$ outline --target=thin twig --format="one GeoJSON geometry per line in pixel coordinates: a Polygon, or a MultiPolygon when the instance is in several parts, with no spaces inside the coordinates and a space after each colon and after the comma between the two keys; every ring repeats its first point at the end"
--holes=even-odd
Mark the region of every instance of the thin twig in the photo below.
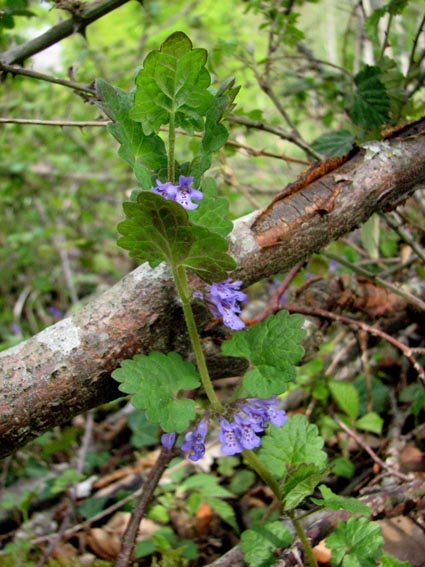
{"type": "Polygon", "coordinates": [[[404,227],[403,229],[402,223],[397,214],[393,212],[389,214],[380,213],[380,215],[391,228],[412,248],[419,258],[425,262],[425,250],[421,246],[412,236],[404,227]]]}
{"type": "Polygon", "coordinates": [[[95,90],[93,87],[69,80],[60,79],[53,76],[16,65],[5,64],[0,60],[0,71],[14,75],[19,75],[28,77],[43,81],[61,85],[74,90],[91,95],[95,95],[95,90]]]}
{"type": "Polygon", "coordinates": [[[282,308],[290,312],[303,314],[332,320],[359,328],[390,343],[404,354],[414,367],[420,378],[425,383],[425,370],[419,363],[413,355],[413,350],[385,332],[364,322],[353,319],[346,316],[327,311],[319,308],[315,308],[293,305],[285,303],[282,308]]]}
{"type": "Polygon", "coordinates": [[[305,264],[305,262],[300,262],[291,268],[291,269],[282,281],[272,296],[266,307],[262,311],[249,321],[250,324],[254,324],[262,321],[266,318],[271,314],[276,312],[279,308],[281,300],[283,295],[289,287],[292,281],[297,274],[303,267],[305,264]]]}
{"type": "Polygon", "coordinates": [[[173,451],[162,447],[161,452],[155,464],[152,468],[144,484],[143,490],[139,497],[137,502],[134,508],[129,522],[124,533],[120,552],[117,558],[116,567],[131,567],[132,563],[132,556],[140,523],[145,513],[154,491],[157,486],[160,479],[168,464],[174,455],[173,451]]]}
{"type": "Polygon", "coordinates": [[[306,154],[315,159],[321,161],[322,157],[319,153],[315,152],[310,146],[293,134],[278,126],[273,126],[259,120],[253,120],[243,116],[229,115],[226,117],[231,123],[243,125],[247,127],[264,131],[271,133],[283,139],[288,141],[301,148],[306,154]]]}
{"type": "Polygon", "coordinates": [[[404,481],[409,481],[412,479],[410,477],[398,471],[393,469],[378,456],[363,440],[357,433],[336,416],[334,414],[333,418],[340,428],[348,434],[351,438],[355,440],[357,444],[361,447],[367,452],[374,462],[378,464],[382,469],[387,470],[391,474],[399,478],[404,481]]]}
{"type": "Polygon", "coordinates": [[[61,22],[55,25],[39,36],[19,45],[15,46],[0,54],[0,61],[7,65],[16,63],[21,64],[30,57],[59,42],[63,39],[77,32],[84,35],[87,26],[112,11],[118,8],[130,0],[104,0],[103,2],[95,1],[85,6],[83,10],[79,10],[72,13],[72,17],[61,22]]]}

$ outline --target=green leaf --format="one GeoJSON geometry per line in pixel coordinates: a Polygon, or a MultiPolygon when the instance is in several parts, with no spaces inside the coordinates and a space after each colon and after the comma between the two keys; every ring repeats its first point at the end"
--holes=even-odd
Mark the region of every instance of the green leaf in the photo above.
{"type": "Polygon", "coordinates": [[[230,498],[234,496],[231,492],[219,484],[219,479],[209,474],[203,473],[198,473],[198,474],[190,476],[181,483],[179,488],[186,490],[197,490],[202,498],[211,497],[230,498]]]}
{"type": "Polygon", "coordinates": [[[127,219],[118,225],[118,231],[125,236],[118,240],[118,244],[125,249],[130,250],[130,256],[138,258],[142,261],[155,262],[165,261],[174,266],[180,265],[187,256],[194,239],[190,227],[187,213],[183,207],[174,201],[166,199],[160,195],[150,192],[142,192],[137,197],[137,202],[126,202],[123,206],[127,219]]]}
{"type": "Polygon", "coordinates": [[[234,507],[228,503],[222,500],[215,498],[207,498],[206,501],[217,514],[221,518],[228,524],[239,534],[239,527],[238,525],[234,507]]]}
{"type": "Polygon", "coordinates": [[[212,232],[205,228],[196,226],[192,226],[192,232],[194,239],[187,256],[182,264],[193,271],[205,281],[210,283],[222,281],[227,278],[227,272],[236,268],[236,262],[226,252],[228,248],[228,242],[222,237],[217,234],[212,232]]]}
{"type": "Polygon", "coordinates": [[[341,409],[346,412],[348,416],[355,420],[358,415],[359,407],[359,397],[356,387],[350,383],[341,381],[331,381],[329,384],[329,388],[332,396],[341,409]]]}
{"type": "Polygon", "coordinates": [[[308,422],[307,418],[304,415],[298,414],[289,418],[282,427],[269,426],[266,436],[263,439],[262,446],[259,451],[259,456],[262,461],[267,467],[272,475],[278,479],[284,479],[290,469],[295,468],[304,464],[315,464],[318,470],[325,470],[327,463],[327,455],[322,449],[324,442],[323,438],[319,434],[317,426],[308,422]]]}
{"type": "Polygon", "coordinates": [[[353,463],[348,459],[344,457],[338,457],[333,460],[332,465],[332,471],[335,475],[343,477],[349,479],[353,477],[355,471],[355,467],[353,463]]]}
{"type": "Polygon", "coordinates": [[[356,427],[359,429],[377,434],[381,434],[384,421],[378,414],[374,412],[370,412],[357,420],[356,423],[356,427]]]}
{"type": "Polygon", "coordinates": [[[200,386],[200,381],[196,370],[190,362],[183,360],[181,356],[174,352],[165,354],[153,350],[147,355],[136,355],[132,360],[125,360],[121,363],[121,367],[115,370],[112,375],[120,384],[119,389],[123,392],[131,394],[131,402],[136,408],[146,410],[147,417],[154,423],[159,423],[165,432],[183,432],[195,417],[195,403],[192,399],[179,398],[178,393],[182,390],[191,390],[200,386]]]}
{"type": "Polygon", "coordinates": [[[122,247],[130,251],[130,256],[139,258],[143,262],[148,261],[153,267],[164,260],[175,268],[181,265],[191,269],[207,282],[220,281],[226,279],[228,271],[235,268],[235,261],[227,254],[228,242],[221,236],[203,227],[190,223],[187,211],[174,201],[165,199],[160,195],[150,192],[143,192],[138,195],[136,203],[132,202],[123,203],[127,219],[118,225],[119,232],[124,235],[117,243],[122,247]]]}
{"type": "Polygon", "coordinates": [[[380,81],[381,70],[379,67],[366,65],[364,69],[356,75],[354,79],[356,86],[356,90],[354,94],[352,107],[349,111],[353,122],[367,131],[372,129],[381,127],[387,119],[389,115],[390,103],[384,84],[380,81]]]}
{"type": "Polygon", "coordinates": [[[287,312],[282,310],[247,330],[233,334],[232,338],[222,343],[222,352],[227,355],[247,358],[254,367],[245,374],[243,381],[244,389],[251,395],[267,398],[274,394],[279,394],[285,391],[286,383],[294,381],[295,377],[295,364],[302,358],[304,351],[300,344],[305,336],[305,332],[302,328],[303,318],[298,315],[291,315],[287,312]]]}
{"type": "Polygon", "coordinates": [[[213,99],[209,108],[206,114],[205,127],[205,132],[202,141],[202,147],[204,152],[209,153],[215,152],[226,143],[228,136],[228,131],[221,122],[225,113],[230,111],[234,106],[233,102],[241,87],[234,87],[235,80],[231,77],[222,85],[213,99]]]}
{"type": "Polygon", "coordinates": [[[396,557],[384,553],[383,555],[382,553],[381,561],[380,565],[383,567],[409,567],[409,561],[401,561],[396,558],[396,557]]]}
{"type": "Polygon", "coordinates": [[[343,567],[376,567],[376,559],[380,556],[383,543],[383,539],[379,524],[369,521],[365,518],[359,518],[353,517],[345,521],[340,522],[335,530],[326,540],[326,546],[332,550],[331,563],[332,567],[342,566],[343,567]]]}
{"type": "Polygon", "coordinates": [[[319,483],[324,479],[328,472],[329,471],[321,469],[314,464],[301,464],[295,469],[290,470],[281,487],[281,499],[283,507],[285,511],[291,510],[297,507],[305,498],[311,494],[319,483]]]}
{"type": "Polygon", "coordinates": [[[228,219],[229,209],[229,204],[227,199],[218,196],[217,191],[217,186],[215,180],[211,177],[206,177],[203,181],[201,189],[204,197],[200,202],[198,208],[189,211],[189,219],[194,223],[205,227],[223,237],[227,236],[231,231],[233,227],[233,223],[228,219]]]}
{"type": "Polygon", "coordinates": [[[199,48],[193,49],[190,39],[182,32],[175,32],[165,40],[160,49],[150,52],[136,78],[137,85],[134,106],[130,114],[131,118],[142,123],[143,132],[147,135],[158,132],[161,125],[169,123],[170,117],[174,118],[176,126],[180,126],[192,134],[194,129],[203,130],[203,118],[211,103],[213,96],[207,89],[210,85],[210,76],[205,67],[207,59],[207,51],[199,48]]]}
{"type": "Polygon", "coordinates": [[[342,155],[346,154],[352,149],[355,139],[354,135],[348,130],[340,130],[338,131],[324,134],[320,136],[314,141],[312,145],[315,150],[320,153],[330,157],[342,155]]]}
{"type": "Polygon", "coordinates": [[[163,140],[155,134],[145,135],[140,124],[130,118],[129,113],[133,103],[133,96],[113,86],[101,79],[96,79],[96,91],[99,101],[98,106],[115,122],[107,127],[111,133],[121,145],[119,152],[119,156],[128,162],[134,170],[137,178],[143,188],[148,189],[152,188],[152,176],[157,175],[160,170],[167,168],[167,154],[163,140]]]}
{"type": "Polygon", "coordinates": [[[288,529],[283,525],[281,521],[269,521],[261,525],[243,532],[241,536],[241,546],[246,562],[252,567],[268,567],[275,563],[276,557],[274,553],[277,548],[290,546],[292,540],[292,536],[288,529]]]}
{"type": "Polygon", "coordinates": [[[369,516],[371,513],[371,509],[366,505],[355,498],[346,498],[336,494],[329,488],[323,484],[319,487],[323,500],[312,498],[310,499],[316,504],[334,510],[338,510],[343,509],[355,514],[359,514],[369,516]]]}

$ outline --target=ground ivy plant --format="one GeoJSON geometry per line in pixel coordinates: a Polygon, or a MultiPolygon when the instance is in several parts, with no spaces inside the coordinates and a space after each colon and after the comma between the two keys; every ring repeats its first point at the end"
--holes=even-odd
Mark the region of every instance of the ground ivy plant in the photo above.
{"type": "MultiPolygon", "coordinates": [[[[101,80],[97,81],[98,104],[111,119],[110,131],[120,144],[119,154],[133,168],[141,189],[124,205],[125,219],[117,227],[122,236],[118,242],[132,256],[155,267],[165,261],[172,272],[192,345],[196,366],[175,352],[165,353],[155,351],[126,360],[112,373],[122,392],[130,394],[133,405],[145,413],[149,421],[163,428],[162,443],[167,450],[177,449],[193,462],[203,458],[207,435],[217,426],[222,453],[226,455],[242,454],[244,461],[269,485],[304,546],[309,565],[317,564],[296,511],[318,487],[322,497],[310,500],[310,504],[345,509],[357,515],[368,514],[369,509],[355,500],[341,498],[322,483],[330,469],[318,429],[301,414],[288,418],[280,407],[279,397],[295,379],[295,365],[303,358],[303,317],[280,311],[248,329],[241,317],[241,304],[246,298],[242,281],[232,281],[230,274],[237,264],[228,252],[227,236],[232,229],[226,200],[219,196],[214,178],[204,175],[211,166],[213,154],[226,143],[228,132],[222,121],[233,107],[238,88],[231,78],[216,89],[206,66],[207,50],[193,47],[189,38],[182,32],[175,32],[157,49],[148,54],[137,76],[135,92],[129,94],[101,80]],[[233,333],[222,345],[223,355],[247,358],[249,367],[231,401],[220,400],[208,371],[193,311],[193,303],[201,301],[207,304],[213,317],[220,318],[233,333]],[[191,161],[179,162],[176,141],[178,132],[185,147],[196,148],[191,161]],[[190,290],[188,270],[206,282],[203,289],[190,290]]],[[[328,542],[333,553],[331,564],[344,566],[373,565],[381,552],[382,539],[378,528],[364,518],[355,517],[341,523],[328,542]],[[369,545],[360,545],[368,537],[369,545]]],[[[275,548],[288,546],[294,537],[280,520],[272,520],[242,533],[242,547],[247,561],[258,567],[273,564],[275,548]]]]}

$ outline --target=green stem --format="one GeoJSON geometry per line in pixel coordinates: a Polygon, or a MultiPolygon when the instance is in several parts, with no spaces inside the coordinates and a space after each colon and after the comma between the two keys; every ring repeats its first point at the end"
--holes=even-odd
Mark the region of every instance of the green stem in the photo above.
{"type": "Polygon", "coordinates": [[[186,273],[183,267],[179,266],[178,268],[173,268],[173,275],[182,304],[184,316],[191,341],[197,365],[205,392],[215,412],[222,413],[224,409],[216,394],[211,381],[205,359],[200,339],[190,302],[190,293],[187,281],[186,273]]]}
{"type": "Polygon", "coordinates": [[[175,143],[176,139],[175,124],[175,117],[174,112],[171,112],[169,120],[168,141],[168,180],[172,183],[174,183],[175,175],[175,171],[174,167],[175,163],[175,143]]]}
{"type": "Polygon", "coordinates": [[[245,460],[249,465],[260,477],[271,489],[279,502],[281,501],[279,485],[277,481],[273,477],[268,470],[259,459],[255,453],[251,450],[243,450],[243,456],[245,460]]]}
{"type": "Polygon", "coordinates": [[[308,540],[304,530],[301,523],[295,516],[294,510],[286,513],[290,519],[299,538],[304,548],[304,550],[308,560],[308,565],[311,567],[318,567],[318,564],[316,560],[311,546],[308,540]]]}
{"type": "MultiPolygon", "coordinates": [[[[271,489],[276,497],[279,503],[281,503],[281,496],[278,482],[273,477],[254,452],[250,450],[244,450],[243,453],[244,459],[248,464],[262,479],[271,489]]],[[[295,517],[295,513],[292,511],[288,511],[287,514],[290,519],[299,538],[304,548],[308,561],[309,567],[318,567],[318,564],[315,558],[310,544],[300,521],[295,517]]]]}

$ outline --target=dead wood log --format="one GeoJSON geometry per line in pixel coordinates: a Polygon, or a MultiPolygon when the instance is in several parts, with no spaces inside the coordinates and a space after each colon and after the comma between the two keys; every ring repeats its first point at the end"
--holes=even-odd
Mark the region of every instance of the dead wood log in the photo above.
{"type": "MultiPolygon", "coordinates": [[[[4,457],[48,429],[65,422],[77,414],[117,397],[119,393],[110,373],[126,358],[155,349],[187,351],[183,320],[169,272],[163,265],[153,270],[146,265],[142,265],[84,308],[19,345],[0,353],[0,457],[4,457]]],[[[265,210],[253,213],[236,221],[230,237],[230,250],[239,265],[231,276],[248,285],[265,277],[284,272],[330,242],[351,231],[377,211],[394,208],[425,182],[425,117],[382,141],[369,143],[344,158],[322,163],[311,169],[296,182],[282,191],[265,210]]]]}

